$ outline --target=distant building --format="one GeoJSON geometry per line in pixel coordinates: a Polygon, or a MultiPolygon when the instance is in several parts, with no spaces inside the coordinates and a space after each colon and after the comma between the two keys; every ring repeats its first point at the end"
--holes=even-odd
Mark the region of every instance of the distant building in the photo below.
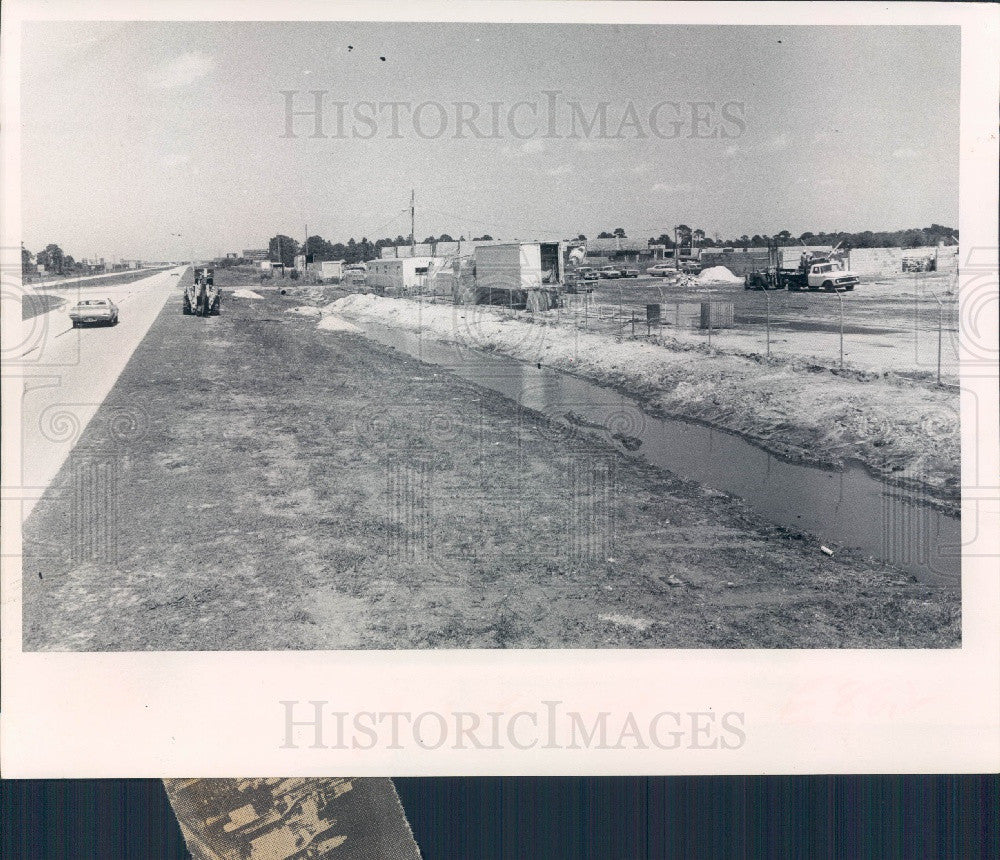
{"type": "Polygon", "coordinates": [[[257,262],[269,259],[270,254],[268,249],[246,249],[242,251],[242,258],[252,262],[257,262]]]}
{"type": "Polygon", "coordinates": [[[321,278],[339,279],[343,277],[344,263],[343,259],[335,261],[322,261],[318,263],[318,273],[321,278]]]}
{"type": "Polygon", "coordinates": [[[587,239],[586,243],[588,254],[606,256],[615,256],[620,252],[635,254],[648,252],[648,245],[646,241],[626,238],[612,237],[606,238],[587,239]]]}
{"type": "Polygon", "coordinates": [[[435,258],[426,256],[424,257],[407,257],[383,259],[370,261],[367,265],[366,285],[394,291],[406,292],[418,290],[424,286],[429,270],[435,258]]]}

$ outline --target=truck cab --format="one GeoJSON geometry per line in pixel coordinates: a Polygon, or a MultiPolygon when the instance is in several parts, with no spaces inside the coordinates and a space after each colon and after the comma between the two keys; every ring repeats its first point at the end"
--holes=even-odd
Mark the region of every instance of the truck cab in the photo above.
{"type": "Polygon", "coordinates": [[[859,282],[858,276],[852,272],[844,270],[839,263],[828,260],[813,260],[808,263],[807,285],[810,290],[824,289],[828,291],[852,291],[859,282]]]}

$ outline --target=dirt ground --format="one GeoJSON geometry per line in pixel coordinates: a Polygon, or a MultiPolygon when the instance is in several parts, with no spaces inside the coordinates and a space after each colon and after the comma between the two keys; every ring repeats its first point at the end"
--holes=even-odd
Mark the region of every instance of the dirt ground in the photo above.
{"type": "Polygon", "coordinates": [[[178,299],[169,301],[71,457],[25,525],[24,642],[26,650],[153,650],[399,648],[694,647],[955,647],[960,641],[960,588],[931,588],[879,562],[844,553],[828,559],[813,538],[759,521],[739,501],[656,470],[600,444],[584,432],[557,427],[497,396],[351,333],[318,331],[315,318],[286,312],[302,298],[269,290],[260,301],[224,296],[221,317],[183,317],[178,299]]]}

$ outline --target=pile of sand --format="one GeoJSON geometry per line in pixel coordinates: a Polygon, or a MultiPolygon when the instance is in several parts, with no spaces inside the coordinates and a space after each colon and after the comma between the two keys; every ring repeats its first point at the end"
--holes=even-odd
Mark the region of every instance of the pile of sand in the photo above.
{"type": "Polygon", "coordinates": [[[744,280],[742,277],[735,275],[725,266],[716,266],[704,270],[699,274],[697,280],[699,284],[715,283],[734,284],[742,284],[744,280]]]}
{"type": "Polygon", "coordinates": [[[324,314],[317,324],[317,329],[328,331],[360,332],[361,328],[341,318],[330,314],[324,314]]]}
{"type": "Polygon", "coordinates": [[[251,290],[242,288],[232,291],[232,296],[247,299],[263,299],[263,296],[251,290]]]}
{"type": "Polygon", "coordinates": [[[322,312],[320,308],[315,306],[296,306],[287,310],[287,312],[306,316],[319,316],[322,312]]]}

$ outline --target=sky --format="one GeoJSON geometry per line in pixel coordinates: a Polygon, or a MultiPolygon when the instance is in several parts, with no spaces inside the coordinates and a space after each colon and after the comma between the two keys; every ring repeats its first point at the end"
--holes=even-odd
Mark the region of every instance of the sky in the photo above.
{"type": "Polygon", "coordinates": [[[442,234],[520,239],[562,238],[624,227],[627,236],[648,239],[683,223],[726,238],[755,233],[884,230],[958,223],[959,29],[924,27],[727,27],[358,23],[71,23],[25,24],[21,72],[23,241],[32,252],[54,241],[72,256],[184,260],[264,247],[271,235],[320,235],[333,241],[409,234],[409,193],[416,193],[416,239],[442,234]],[[318,137],[314,91],[322,94],[318,137]]]}

